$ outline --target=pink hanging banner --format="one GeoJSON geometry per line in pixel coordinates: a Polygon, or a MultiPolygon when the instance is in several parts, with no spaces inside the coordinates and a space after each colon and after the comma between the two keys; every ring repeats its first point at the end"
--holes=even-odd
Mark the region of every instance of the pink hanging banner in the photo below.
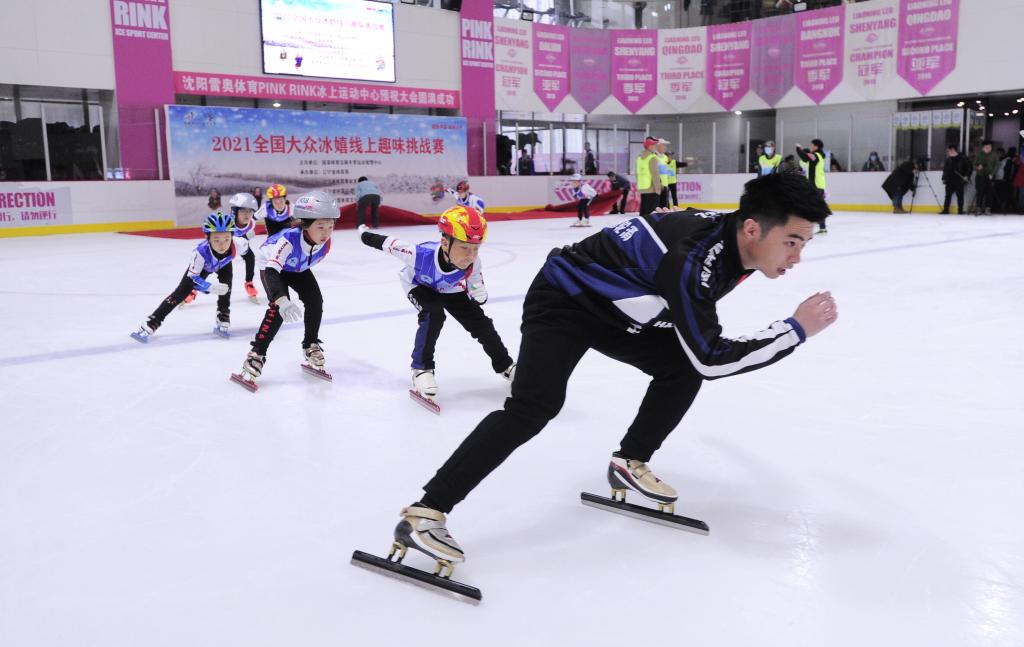
{"type": "MultiPolygon", "coordinates": [[[[484,168],[484,149],[485,124],[493,122],[496,111],[495,94],[493,90],[495,83],[493,23],[493,2],[489,0],[462,0],[460,15],[461,71],[461,87],[475,90],[464,94],[462,111],[467,120],[467,161],[469,174],[496,173],[495,155],[490,157],[488,168],[484,168]]],[[[485,134],[493,140],[494,132],[485,134]]]]}
{"type": "Polygon", "coordinates": [[[510,20],[496,19],[494,24],[495,30],[495,87],[497,107],[508,110],[518,110],[532,92],[532,33],[531,24],[520,20],[510,20]]]}
{"type": "Polygon", "coordinates": [[[455,109],[459,108],[459,91],[447,90],[401,87],[390,85],[385,86],[366,84],[292,79],[285,81],[277,77],[263,77],[180,71],[174,73],[174,89],[177,94],[277,99],[321,102],[362,103],[385,105],[455,109]]]}
{"type": "Polygon", "coordinates": [[[569,27],[546,25],[534,22],[533,27],[533,63],[534,91],[548,109],[553,112],[569,93],[569,27]]]}
{"type": "Polygon", "coordinates": [[[751,22],[708,26],[707,85],[708,94],[727,110],[731,110],[747,93],[750,88],[751,43],[751,22]]]}
{"type": "Polygon", "coordinates": [[[751,89],[767,103],[773,107],[793,86],[795,46],[797,24],[795,15],[790,14],[783,16],[753,21],[752,38],[753,46],[751,56],[752,75],[751,89]]]}
{"type": "Polygon", "coordinates": [[[844,81],[867,99],[875,97],[879,89],[895,77],[896,48],[898,29],[898,0],[874,0],[870,3],[847,5],[845,46],[844,81]]]}
{"type": "MultiPolygon", "coordinates": [[[[959,0],[901,0],[898,45],[897,73],[921,94],[927,94],[941,81],[952,72],[956,65],[958,29],[959,0]]],[[[998,21],[998,16],[992,18],[998,21]]]]}
{"type": "Polygon", "coordinates": [[[112,33],[121,164],[133,179],[158,179],[157,138],[155,109],[174,102],[169,11],[167,0],[111,0],[112,33]]]}
{"type": "Polygon", "coordinates": [[[658,38],[656,29],[636,29],[634,30],[612,30],[612,57],[611,61],[612,73],[612,93],[629,111],[634,113],[643,108],[657,94],[657,42],[658,38]]]}
{"type": "Polygon", "coordinates": [[[696,99],[704,95],[707,41],[705,27],[679,29],[658,29],[659,45],[658,95],[680,111],[686,110],[696,99]]]}
{"type": "Polygon", "coordinates": [[[844,38],[845,8],[840,6],[802,13],[797,15],[797,28],[799,35],[796,70],[796,85],[817,105],[842,82],[844,54],[843,49],[844,38]]]}
{"type": "Polygon", "coordinates": [[[570,84],[572,96],[587,113],[591,112],[611,94],[610,72],[611,68],[611,35],[609,31],[600,29],[571,29],[570,34],[570,84]]]}

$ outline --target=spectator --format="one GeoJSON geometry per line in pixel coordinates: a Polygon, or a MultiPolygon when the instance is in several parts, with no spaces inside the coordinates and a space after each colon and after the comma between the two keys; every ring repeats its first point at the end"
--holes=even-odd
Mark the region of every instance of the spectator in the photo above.
{"type": "Polygon", "coordinates": [[[949,214],[953,195],[957,197],[958,214],[964,214],[964,187],[970,173],[969,162],[960,154],[956,145],[950,145],[947,149],[947,157],[944,163],[942,175],[942,181],[945,186],[945,196],[943,209],[939,214],[949,214]]]}
{"type": "Polygon", "coordinates": [[[211,189],[208,198],[208,207],[211,212],[220,212],[221,208],[221,198],[219,192],[215,189],[211,189]]]}
{"type": "Polygon", "coordinates": [[[363,225],[366,219],[366,211],[370,212],[371,227],[375,229],[380,227],[380,223],[378,210],[381,203],[381,193],[377,184],[371,181],[366,176],[358,177],[355,195],[357,204],[356,207],[356,223],[357,227],[363,225]]]}
{"type": "Polygon", "coordinates": [[[666,151],[667,160],[666,164],[669,170],[667,184],[669,199],[669,206],[678,207],[677,184],[677,177],[678,169],[687,167],[688,163],[684,161],[676,161],[673,151],[666,151]]]}
{"type": "Polygon", "coordinates": [[[660,141],[656,138],[648,137],[644,140],[644,151],[637,157],[635,165],[637,180],[637,188],[640,195],[640,209],[639,213],[641,217],[648,215],[658,208],[662,189],[660,170],[660,159],[655,149],[660,141]]]}
{"type": "Polygon", "coordinates": [[[586,175],[594,175],[598,174],[598,168],[593,151],[589,142],[584,145],[585,150],[584,173],[586,175]]]}
{"type": "MultiPolygon", "coordinates": [[[[823,200],[826,193],[826,182],[825,163],[824,144],[822,140],[817,138],[812,140],[810,149],[804,149],[798,142],[796,145],[796,153],[799,158],[807,164],[807,176],[811,182],[819,192],[823,200]]],[[[827,233],[827,229],[824,222],[819,229],[819,233],[827,233]]]]}
{"type": "Polygon", "coordinates": [[[873,151],[869,154],[868,160],[864,164],[862,168],[862,172],[880,172],[885,171],[885,167],[879,157],[877,152],[873,151]]]}
{"type": "Polygon", "coordinates": [[[999,165],[998,155],[993,149],[992,140],[984,140],[980,151],[975,155],[974,160],[976,192],[976,214],[990,215],[992,211],[993,191],[993,181],[999,165]]]}
{"type": "Polygon", "coordinates": [[[1013,185],[1016,192],[1017,208],[1019,213],[1024,213],[1024,148],[1022,148],[1019,155],[1012,160],[1015,166],[1015,172],[1013,181],[1013,185]]]}
{"type": "Polygon", "coordinates": [[[757,159],[756,172],[760,175],[768,175],[779,172],[783,159],[780,153],[775,150],[775,141],[767,140],[763,147],[759,145],[757,148],[759,152],[757,159]]]}
{"type": "Polygon", "coordinates": [[[830,156],[830,172],[842,172],[843,170],[838,160],[835,156],[830,156]]]}
{"type": "Polygon", "coordinates": [[[909,191],[915,196],[918,172],[918,165],[911,159],[897,166],[887,178],[882,185],[883,190],[887,193],[892,202],[894,215],[908,213],[903,208],[902,204],[903,196],[909,191]]]}
{"type": "Polygon", "coordinates": [[[257,202],[258,207],[262,206],[263,197],[262,196],[262,191],[261,187],[255,187],[251,192],[257,202]]]}
{"type": "Polygon", "coordinates": [[[714,8],[714,0],[701,0],[700,4],[701,26],[707,26],[712,24],[714,8]]]}
{"type": "Polygon", "coordinates": [[[535,175],[535,168],[533,158],[527,151],[525,147],[521,151],[521,155],[518,161],[518,175],[535,175]]]}
{"type": "Polygon", "coordinates": [[[750,163],[750,168],[746,169],[752,173],[761,174],[760,160],[764,155],[764,146],[758,144],[754,151],[754,161],[750,163]]]}
{"type": "Polygon", "coordinates": [[[1016,167],[1014,162],[1017,157],[1017,149],[1012,147],[1004,153],[1000,148],[1001,160],[999,169],[997,173],[997,199],[1000,213],[1007,214],[1016,212],[1016,205],[1014,185],[1014,178],[1016,167]]]}
{"type": "Polygon", "coordinates": [[[625,214],[626,205],[631,186],[628,179],[610,170],[607,174],[610,184],[612,190],[621,190],[621,199],[617,205],[613,205],[611,214],[625,214]]]}

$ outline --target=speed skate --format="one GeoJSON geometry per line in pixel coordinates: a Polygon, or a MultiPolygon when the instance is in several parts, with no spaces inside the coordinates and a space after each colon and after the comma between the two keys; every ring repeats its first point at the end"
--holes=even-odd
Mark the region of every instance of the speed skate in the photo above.
{"type": "Polygon", "coordinates": [[[257,392],[259,386],[255,381],[246,377],[241,374],[232,373],[230,376],[231,381],[238,384],[250,392],[253,393],[257,392]]]}
{"type": "Polygon", "coordinates": [[[433,413],[439,415],[441,411],[441,407],[433,398],[420,393],[414,389],[410,389],[409,392],[411,399],[433,413]]]}
{"type": "Polygon", "coordinates": [[[305,373],[329,382],[333,382],[333,378],[331,374],[324,370],[301,362],[300,367],[305,373]]]}
{"type": "Polygon", "coordinates": [[[709,534],[709,526],[703,521],[674,514],[674,504],[659,504],[657,509],[625,502],[625,490],[613,491],[611,499],[586,492],[581,492],[581,501],[584,505],[605,510],[626,516],[686,531],[704,535],[709,534]]]}
{"type": "Polygon", "coordinates": [[[388,557],[384,558],[358,550],[354,551],[351,560],[353,565],[380,573],[433,591],[450,595],[456,599],[476,605],[482,600],[482,594],[479,589],[451,579],[453,565],[446,562],[439,562],[433,573],[405,565],[401,563],[406,553],[407,547],[396,541],[392,546],[388,557]]]}

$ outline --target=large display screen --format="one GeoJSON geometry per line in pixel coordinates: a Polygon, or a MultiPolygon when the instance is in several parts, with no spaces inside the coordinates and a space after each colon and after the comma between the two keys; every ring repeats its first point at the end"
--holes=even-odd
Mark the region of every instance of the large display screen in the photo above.
{"type": "Polygon", "coordinates": [[[265,73],[384,82],[396,82],[394,42],[393,7],[390,3],[371,0],[261,0],[263,68],[265,73]]]}

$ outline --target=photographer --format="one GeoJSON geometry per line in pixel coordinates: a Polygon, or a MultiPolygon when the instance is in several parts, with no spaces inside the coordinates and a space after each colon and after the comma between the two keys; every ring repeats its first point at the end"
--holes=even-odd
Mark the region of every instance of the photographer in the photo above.
{"type": "Polygon", "coordinates": [[[958,214],[964,214],[964,187],[970,173],[970,166],[968,161],[960,154],[956,145],[950,145],[947,150],[947,157],[944,164],[942,176],[942,181],[945,186],[945,196],[943,208],[940,214],[949,214],[952,197],[956,195],[958,207],[958,214]]]}
{"type": "Polygon", "coordinates": [[[927,160],[918,159],[918,160],[909,160],[899,165],[886,179],[882,187],[891,199],[894,214],[901,214],[908,213],[903,208],[902,204],[903,196],[909,191],[916,196],[917,177],[921,169],[925,167],[927,160]]]}
{"type": "Polygon", "coordinates": [[[974,156],[974,167],[977,171],[975,179],[977,196],[976,201],[976,214],[990,215],[993,201],[993,182],[999,163],[998,155],[993,149],[993,144],[991,140],[984,140],[980,151],[974,156]]]}

